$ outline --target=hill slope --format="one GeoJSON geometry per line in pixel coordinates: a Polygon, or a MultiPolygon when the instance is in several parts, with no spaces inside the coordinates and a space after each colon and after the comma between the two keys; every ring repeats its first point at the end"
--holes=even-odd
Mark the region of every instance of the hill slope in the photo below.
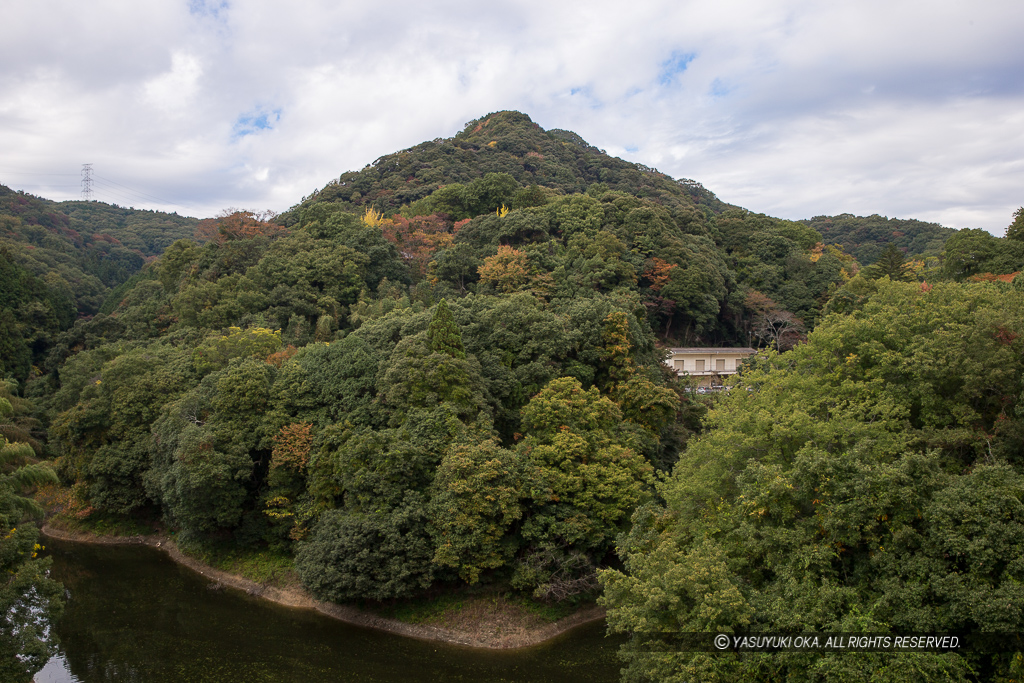
{"type": "Polygon", "coordinates": [[[874,264],[889,243],[895,244],[909,257],[932,257],[941,255],[946,240],[958,231],[937,224],[911,219],[892,219],[876,215],[862,217],[849,214],[841,214],[836,216],[817,216],[811,219],[800,221],[821,233],[826,244],[836,244],[852,255],[864,266],[874,264]]]}
{"type": "Polygon", "coordinates": [[[0,321],[0,377],[9,373],[23,381],[28,375],[32,364],[40,361],[57,333],[70,327],[77,317],[96,314],[112,289],[120,285],[173,242],[193,234],[197,220],[166,213],[126,209],[97,202],[55,202],[12,190],[0,184],[0,321]]]}

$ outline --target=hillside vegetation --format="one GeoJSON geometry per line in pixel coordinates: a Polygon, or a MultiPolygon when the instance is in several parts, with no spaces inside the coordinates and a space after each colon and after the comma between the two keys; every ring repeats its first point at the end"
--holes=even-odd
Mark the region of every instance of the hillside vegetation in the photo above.
{"type": "MultiPolygon", "coordinates": [[[[343,175],[280,216],[239,211],[188,226],[196,238],[176,240],[149,264],[138,239],[158,250],[155,225],[187,227],[162,214],[149,224],[110,212],[106,239],[73,237],[74,213],[52,227],[12,218],[8,280],[26,283],[8,310],[66,311],[32,357],[46,359],[29,373],[10,368],[22,425],[36,430],[35,453],[52,458],[62,486],[47,493],[68,520],[148,519],[171,527],[186,545],[262,549],[288,557],[315,596],[334,601],[391,601],[470,584],[569,604],[604,594],[613,629],[637,633],[799,631],[1020,630],[1024,509],[1021,505],[1022,281],[1009,275],[1024,266],[1024,229],[1003,237],[881,220],[882,228],[906,228],[863,264],[851,252],[870,241],[841,242],[835,223],[852,235],[859,219],[786,221],[725,204],[701,186],[608,156],[568,131],[543,130],[519,112],[499,112],[474,121],[453,138],[424,143],[343,175]],[[716,400],[697,394],[660,361],[670,345],[755,345],[766,350],[748,363],[737,389],[716,400]],[[67,277],[97,278],[96,295],[58,300],[61,284],[30,258],[31,247],[64,254],[67,277]],[[86,267],[91,248],[140,259],[107,283],[86,267]]],[[[808,656],[774,659],[653,653],[635,638],[626,648],[627,680],[810,678],[833,667],[839,680],[871,680],[872,670],[808,656]]],[[[966,680],[971,669],[1007,673],[1012,657],[983,662],[960,655],[880,655],[871,664],[936,680],[966,680]]]]}
{"type": "Polygon", "coordinates": [[[801,222],[821,233],[824,243],[837,245],[857,259],[860,264],[866,266],[875,263],[889,244],[895,244],[907,257],[932,258],[941,256],[946,240],[958,231],[937,224],[910,219],[889,218],[876,215],[861,217],[848,214],[835,216],[819,216],[801,222]]]}
{"type": "Polygon", "coordinates": [[[54,202],[11,190],[0,184],[0,375],[8,374],[21,381],[28,379],[33,365],[41,365],[57,334],[71,327],[77,318],[97,313],[111,293],[176,240],[193,236],[197,220],[164,213],[126,209],[97,202],[54,202]]]}

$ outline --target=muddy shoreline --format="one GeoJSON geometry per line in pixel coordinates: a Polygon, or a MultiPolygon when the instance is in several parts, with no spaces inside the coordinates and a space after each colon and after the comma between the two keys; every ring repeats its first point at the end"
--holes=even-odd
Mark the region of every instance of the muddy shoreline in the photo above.
{"type": "Polygon", "coordinates": [[[459,630],[419,624],[411,624],[378,616],[352,607],[317,600],[302,588],[280,588],[266,585],[210,567],[182,553],[171,538],[163,535],[139,536],[107,536],[56,529],[47,525],[42,528],[43,535],[56,540],[83,543],[115,545],[144,545],[157,548],[165,552],[176,562],[196,572],[217,584],[233,588],[287,607],[314,610],[349,624],[375,629],[403,636],[477,648],[496,649],[516,649],[540,644],[577,626],[604,618],[605,610],[597,606],[573,614],[556,622],[540,626],[521,625],[510,628],[505,623],[498,629],[459,630]]]}

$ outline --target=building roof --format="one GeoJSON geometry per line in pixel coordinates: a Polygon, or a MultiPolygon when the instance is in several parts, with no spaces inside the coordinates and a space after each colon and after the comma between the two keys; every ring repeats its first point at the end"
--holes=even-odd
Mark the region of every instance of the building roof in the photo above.
{"type": "Polygon", "coordinates": [[[695,354],[737,353],[751,354],[756,353],[756,349],[745,347],[726,347],[722,348],[704,347],[685,347],[681,348],[670,348],[669,351],[674,354],[678,353],[695,354]]]}

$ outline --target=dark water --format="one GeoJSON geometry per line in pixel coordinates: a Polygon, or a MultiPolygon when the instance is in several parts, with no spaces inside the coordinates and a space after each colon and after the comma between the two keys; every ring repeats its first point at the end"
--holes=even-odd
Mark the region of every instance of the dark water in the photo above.
{"type": "Polygon", "coordinates": [[[53,575],[69,589],[72,596],[57,630],[62,650],[36,677],[37,683],[151,682],[166,683],[244,683],[347,681],[449,681],[612,682],[618,680],[617,639],[605,638],[603,621],[584,626],[540,646],[512,651],[489,651],[416,640],[351,626],[310,611],[284,608],[232,590],[210,591],[206,579],[174,563],[163,552],[147,547],[97,546],[50,541],[47,550],[54,559],[53,575]]]}

